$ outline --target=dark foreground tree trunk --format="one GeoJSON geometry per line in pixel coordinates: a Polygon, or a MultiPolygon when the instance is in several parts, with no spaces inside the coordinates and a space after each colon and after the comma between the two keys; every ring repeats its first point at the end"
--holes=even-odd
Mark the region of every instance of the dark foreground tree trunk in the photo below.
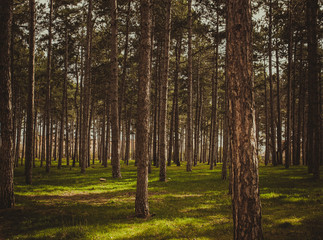
{"type": "Polygon", "coordinates": [[[229,91],[229,124],[231,140],[232,178],[232,201],[233,209],[234,239],[239,239],[258,240],[263,239],[261,224],[261,207],[259,195],[258,179],[258,161],[256,153],[256,145],[255,122],[252,74],[252,35],[251,0],[240,0],[242,1],[229,0],[227,7],[227,75],[229,91]]]}
{"type": "Polygon", "coordinates": [[[0,120],[1,128],[0,137],[1,141],[0,150],[0,209],[13,207],[14,205],[13,172],[14,164],[12,156],[12,149],[13,145],[12,138],[12,111],[11,102],[12,98],[11,93],[11,85],[10,62],[10,43],[11,35],[12,13],[12,0],[5,0],[0,2],[0,78],[0,120]]]}
{"type": "Polygon", "coordinates": [[[137,115],[136,144],[137,174],[137,185],[135,205],[135,216],[144,218],[149,216],[148,195],[148,173],[149,155],[148,151],[149,129],[150,103],[150,62],[151,40],[150,42],[151,34],[151,9],[150,0],[141,0],[140,13],[141,11],[141,32],[139,68],[139,77],[138,102],[137,111],[141,113],[137,115]]]}

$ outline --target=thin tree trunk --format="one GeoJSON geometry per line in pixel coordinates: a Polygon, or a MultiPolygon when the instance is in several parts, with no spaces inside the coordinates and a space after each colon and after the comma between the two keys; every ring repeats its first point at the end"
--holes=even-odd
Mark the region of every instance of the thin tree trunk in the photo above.
{"type": "Polygon", "coordinates": [[[87,153],[88,145],[88,139],[89,117],[89,112],[90,90],[90,74],[91,66],[90,62],[91,48],[91,35],[92,27],[91,29],[92,9],[92,0],[88,0],[87,24],[86,46],[85,51],[85,75],[84,79],[83,100],[83,111],[82,128],[80,156],[81,173],[85,173],[86,165],[87,167],[87,163],[88,151],[87,153]]]}
{"type": "Polygon", "coordinates": [[[178,165],[176,166],[180,166],[179,149],[179,89],[178,84],[179,78],[178,80],[180,69],[180,59],[181,53],[182,37],[182,33],[176,43],[176,50],[175,48],[176,54],[176,59],[175,78],[174,82],[175,82],[174,94],[175,100],[175,114],[174,119],[175,117],[174,126],[174,130],[175,134],[174,139],[174,162],[178,165]]]}
{"type": "Polygon", "coordinates": [[[15,153],[14,157],[15,155],[14,163],[17,168],[19,165],[20,148],[21,140],[21,136],[22,120],[23,118],[21,113],[19,114],[18,115],[18,120],[16,136],[16,146],[15,153]]]}
{"type": "Polygon", "coordinates": [[[173,99],[171,115],[170,128],[169,136],[168,153],[167,166],[171,166],[172,156],[173,151],[174,135],[174,122],[175,104],[175,97],[173,94],[173,99]]]}
{"type": "Polygon", "coordinates": [[[303,115],[302,113],[303,105],[305,102],[305,94],[303,93],[304,87],[304,83],[303,64],[303,58],[302,60],[303,54],[303,38],[300,45],[300,53],[299,72],[299,94],[298,113],[298,118],[297,131],[296,146],[295,161],[295,165],[300,165],[301,142],[302,130],[302,126],[303,118],[302,120],[303,115]]]}
{"type": "Polygon", "coordinates": [[[119,126],[121,126],[122,116],[123,106],[124,102],[124,98],[126,87],[127,66],[128,55],[129,35],[129,28],[130,16],[131,4],[132,0],[128,0],[127,12],[126,23],[125,42],[124,48],[123,63],[123,69],[121,79],[120,95],[118,96],[120,97],[119,102],[119,126]]]}
{"type": "Polygon", "coordinates": [[[160,71],[158,71],[160,63],[160,46],[161,45],[157,44],[157,54],[155,66],[155,77],[154,75],[155,81],[154,102],[154,124],[153,143],[153,165],[157,167],[158,165],[158,161],[157,142],[157,138],[158,136],[157,134],[158,130],[157,132],[158,125],[157,127],[158,111],[158,98],[159,94],[158,92],[159,86],[158,81],[159,83],[158,72],[160,71]]]}
{"type": "Polygon", "coordinates": [[[192,149],[193,145],[192,122],[192,97],[193,90],[192,77],[192,12],[191,8],[192,4],[192,0],[188,0],[188,95],[187,116],[187,120],[186,129],[187,127],[186,136],[186,148],[185,157],[187,162],[187,166],[186,170],[188,171],[192,171],[192,153],[193,153],[192,149]]]}
{"type": "Polygon", "coordinates": [[[167,114],[168,88],[169,61],[170,40],[171,20],[171,0],[164,1],[163,5],[166,11],[165,16],[166,16],[165,23],[163,31],[164,31],[164,42],[162,58],[161,79],[161,90],[160,113],[160,117],[159,126],[160,130],[159,135],[159,153],[160,169],[159,180],[165,182],[166,180],[166,136],[167,114]]]}
{"type": "MultiPolygon", "coordinates": [[[[225,89],[224,106],[224,110],[223,137],[223,158],[222,163],[223,161],[222,168],[222,179],[225,180],[227,179],[227,166],[229,159],[228,160],[229,150],[229,137],[228,114],[229,108],[228,103],[228,82],[227,75],[225,75],[225,89]]],[[[226,64],[227,62],[227,57],[226,59],[226,64]]]]}
{"type": "Polygon", "coordinates": [[[50,112],[51,105],[50,107],[51,98],[50,94],[51,90],[50,86],[51,76],[51,61],[52,41],[52,25],[53,5],[53,1],[49,0],[49,6],[50,10],[49,15],[48,42],[47,61],[47,73],[46,94],[46,105],[45,109],[46,117],[46,172],[49,173],[50,169],[50,157],[51,159],[50,150],[50,136],[51,138],[50,131],[50,116],[51,110],[50,112]]]}
{"type": "Polygon", "coordinates": [[[75,67],[76,79],[76,88],[74,96],[74,101],[76,113],[76,124],[74,146],[73,162],[72,166],[75,167],[76,161],[77,158],[78,160],[78,148],[79,144],[78,141],[79,125],[79,117],[80,113],[78,105],[77,100],[79,86],[79,82],[78,65],[78,54],[76,57],[75,67]]]}
{"type": "Polygon", "coordinates": [[[269,75],[270,95],[270,113],[271,133],[271,141],[272,159],[272,163],[275,167],[277,165],[276,154],[276,141],[275,126],[274,107],[273,87],[272,70],[272,0],[269,0],[269,41],[268,45],[269,69],[269,75]]]}
{"type": "MultiPolygon", "coordinates": [[[[47,116],[43,115],[42,124],[42,126],[41,131],[42,129],[41,138],[41,167],[43,167],[43,163],[46,159],[46,117],[47,116]]],[[[35,116],[34,121],[35,121],[34,128],[34,137],[36,140],[37,136],[37,132],[36,130],[37,122],[37,116],[35,116]]],[[[35,112],[37,112],[36,110],[35,112]]]]}
{"type": "Polygon", "coordinates": [[[53,156],[55,162],[57,159],[57,146],[58,130],[58,125],[56,119],[55,121],[55,132],[54,143],[54,147],[53,156]]]}
{"type": "Polygon", "coordinates": [[[200,88],[200,78],[199,74],[200,62],[200,57],[199,57],[197,65],[197,85],[196,90],[197,94],[196,99],[195,125],[194,142],[194,148],[193,165],[196,166],[197,164],[198,158],[199,140],[199,121],[200,115],[199,117],[200,110],[199,112],[200,106],[200,93],[201,95],[200,88]]]}
{"type": "Polygon", "coordinates": [[[118,119],[119,121],[118,112],[118,50],[117,27],[117,0],[110,0],[111,18],[111,63],[112,67],[111,72],[111,84],[110,88],[111,94],[111,115],[112,137],[112,155],[111,159],[112,165],[112,178],[121,178],[119,152],[119,124],[118,119]]]}
{"type": "Polygon", "coordinates": [[[131,127],[131,119],[132,113],[131,109],[128,109],[127,112],[128,119],[127,120],[126,135],[126,139],[125,156],[125,161],[126,165],[129,165],[130,151],[130,139],[131,131],[130,133],[131,127]]]}
{"type": "Polygon", "coordinates": [[[291,160],[291,95],[292,87],[291,83],[292,81],[291,77],[292,59],[292,36],[293,32],[292,27],[292,19],[291,0],[289,0],[288,8],[289,16],[289,31],[288,35],[289,39],[288,44],[288,57],[287,78],[287,115],[286,136],[286,152],[285,157],[286,155],[285,164],[285,168],[289,168],[291,160]]]}
{"type": "Polygon", "coordinates": [[[267,85],[267,80],[265,68],[265,60],[264,63],[264,82],[265,100],[265,136],[265,165],[267,166],[269,162],[269,145],[270,147],[269,140],[269,131],[268,114],[268,108],[267,85]]]}
{"type": "Polygon", "coordinates": [[[218,58],[219,52],[218,54],[219,37],[218,39],[219,31],[219,20],[218,3],[217,6],[217,23],[215,44],[216,44],[214,59],[215,67],[215,73],[213,73],[212,86],[212,123],[211,132],[212,130],[211,137],[212,135],[211,142],[211,146],[210,167],[211,171],[216,163],[217,158],[215,158],[216,154],[215,153],[217,152],[216,147],[218,140],[218,135],[217,128],[218,130],[217,117],[217,105],[218,99],[217,101],[218,95],[218,58]]]}
{"type": "Polygon", "coordinates": [[[278,153],[277,160],[277,164],[281,165],[283,163],[282,158],[283,154],[282,153],[282,140],[281,117],[281,108],[280,103],[281,105],[280,98],[280,80],[279,71],[280,73],[279,66],[279,49],[278,42],[276,39],[276,63],[277,89],[277,119],[278,117],[277,126],[277,144],[278,150],[277,148],[278,153]]]}
{"type": "Polygon", "coordinates": [[[64,103],[65,131],[66,138],[65,145],[65,151],[66,161],[66,165],[69,166],[69,130],[68,111],[68,98],[67,93],[68,75],[67,77],[68,71],[68,56],[69,52],[68,45],[68,31],[66,28],[65,37],[65,48],[64,67],[64,90],[65,96],[63,93],[64,97],[64,103]]]}
{"type": "Polygon", "coordinates": [[[24,116],[24,120],[23,135],[23,139],[22,148],[21,161],[21,165],[23,165],[23,160],[25,159],[25,155],[26,139],[26,116],[24,116]]]}
{"type": "Polygon", "coordinates": [[[35,0],[29,0],[29,9],[30,13],[29,26],[29,60],[28,83],[28,90],[27,111],[27,115],[26,138],[26,149],[25,170],[25,176],[26,184],[32,184],[32,175],[33,151],[34,147],[33,128],[34,103],[34,99],[35,65],[35,0]]]}

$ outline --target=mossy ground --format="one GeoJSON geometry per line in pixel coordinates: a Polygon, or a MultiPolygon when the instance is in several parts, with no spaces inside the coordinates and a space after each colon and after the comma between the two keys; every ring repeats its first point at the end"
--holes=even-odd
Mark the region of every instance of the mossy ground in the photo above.
{"type": "MultiPolygon", "coordinates": [[[[136,169],[131,161],[129,166],[122,166],[122,179],[112,179],[111,166],[104,168],[98,163],[92,167],[88,168],[85,174],[81,174],[79,168],[63,167],[60,171],[56,168],[54,163],[49,174],[45,174],[45,169],[37,167],[33,171],[33,185],[29,186],[24,184],[23,166],[15,169],[15,189],[16,205],[14,209],[0,210],[0,239],[141,239],[232,239],[232,228],[231,199],[228,193],[228,181],[222,181],[220,177],[221,165],[217,166],[212,172],[207,165],[200,164],[190,172],[185,172],[185,166],[178,167],[174,166],[167,168],[167,183],[158,181],[159,170],[155,168],[149,178],[149,197],[150,211],[155,215],[147,219],[138,219],[134,217],[134,208],[136,181],[136,169]],[[100,177],[106,178],[106,182],[99,182],[100,177]]],[[[282,167],[268,167],[260,166],[260,183],[262,207],[262,218],[264,235],[265,239],[323,239],[323,180],[314,182],[305,167],[292,167],[287,170],[282,167]]]]}

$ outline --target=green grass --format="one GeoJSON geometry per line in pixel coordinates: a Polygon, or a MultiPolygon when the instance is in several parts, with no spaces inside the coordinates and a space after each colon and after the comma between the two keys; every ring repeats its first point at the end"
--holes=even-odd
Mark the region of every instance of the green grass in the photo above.
{"type": "MultiPolygon", "coordinates": [[[[200,165],[194,168],[192,173],[185,172],[185,166],[179,167],[174,166],[168,167],[167,172],[168,181],[164,183],[158,181],[158,169],[153,168],[153,172],[149,178],[149,196],[150,212],[156,215],[148,219],[138,219],[134,217],[134,206],[136,182],[136,169],[131,161],[131,166],[122,166],[122,179],[116,180],[111,178],[111,166],[103,168],[99,163],[87,169],[86,174],[82,175],[78,167],[72,168],[64,167],[60,170],[53,166],[50,173],[46,174],[44,168],[37,167],[33,171],[33,185],[29,186],[24,184],[23,166],[15,170],[15,189],[16,205],[14,209],[0,210],[0,239],[178,239],[232,239],[231,199],[228,193],[228,182],[220,179],[221,164],[214,171],[209,170],[207,165],[200,165]],[[100,177],[106,178],[107,182],[99,182],[100,177]]],[[[287,170],[282,167],[260,167],[260,181],[263,223],[263,227],[265,239],[323,239],[323,180],[313,182],[305,167],[293,167],[287,170]]]]}

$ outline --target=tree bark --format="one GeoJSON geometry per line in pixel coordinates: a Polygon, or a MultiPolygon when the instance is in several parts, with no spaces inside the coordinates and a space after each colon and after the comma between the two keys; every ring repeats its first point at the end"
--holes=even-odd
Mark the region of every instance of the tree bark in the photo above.
{"type": "Polygon", "coordinates": [[[110,0],[111,18],[111,74],[111,84],[110,88],[111,92],[111,115],[112,137],[112,155],[111,159],[112,165],[112,178],[121,178],[120,166],[119,151],[119,134],[118,99],[118,50],[117,27],[117,0],[110,0]]]}
{"type": "Polygon", "coordinates": [[[170,127],[169,134],[168,151],[167,166],[171,166],[173,150],[174,136],[174,123],[175,105],[175,95],[173,94],[172,108],[171,115],[170,127]]]}
{"type": "Polygon", "coordinates": [[[69,166],[69,154],[70,156],[69,149],[69,131],[68,112],[68,98],[67,94],[68,76],[68,56],[69,52],[68,45],[69,45],[68,38],[68,30],[66,25],[65,40],[65,48],[64,67],[64,89],[63,93],[64,97],[64,108],[63,108],[65,120],[65,133],[66,137],[65,144],[65,149],[66,165],[69,166]]]}
{"type": "Polygon", "coordinates": [[[276,74],[277,80],[276,78],[277,84],[277,127],[277,153],[278,151],[277,158],[277,164],[282,164],[282,138],[281,119],[281,108],[280,103],[281,105],[280,98],[280,80],[279,71],[280,73],[279,66],[279,52],[278,43],[276,40],[276,74]]]}
{"type": "Polygon", "coordinates": [[[14,207],[15,200],[14,197],[14,185],[13,181],[14,175],[13,168],[14,170],[14,164],[12,156],[13,141],[12,134],[13,130],[12,119],[12,108],[11,103],[12,99],[11,92],[11,84],[10,61],[11,29],[13,9],[13,4],[11,0],[5,0],[0,2],[0,77],[0,117],[1,129],[0,136],[1,140],[0,151],[0,209],[10,208],[14,207]]]}
{"type": "Polygon", "coordinates": [[[151,11],[150,0],[140,0],[141,24],[141,33],[139,65],[139,78],[138,99],[137,112],[141,113],[137,115],[136,146],[136,158],[138,162],[137,171],[137,185],[135,205],[135,213],[137,217],[145,218],[149,216],[148,193],[148,170],[149,156],[148,149],[149,127],[150,105],[150,77],[151,71],[150,67],[151,35],[151,11]]]}
{"type": "Polygon", "coordinates": [[[295,161],[295,165],[300,165],[301,141],[302,131],[302,126],[303,118],[302,120],[303,115],[302,113],[303,105],[305,102],[305,94],[303,93],[304,89],[304,77],[305,77],[303,73],[303,40],[301,40],[300,47],[300,52],[299,71],[299,95],[298,112],[297,131],[296,146],[295,161]]]}
{"type": "Polygon", "coordinates": [[[308,149],[307,160],[310,173],[312,171],[314,179],[319,179],[319,171],[320,159],[319,155],[320,139],[320,118],[319,93],[318,68],[318,51],[317,28],[318,2],[317,0],[307,0],[307,28],[308,50],[308,127],[308,135],[307,139],[308,143],[308,149]]]}
{"type": "Polygon", "coordinates": [[[85,49],[85,74],[84,78],[83,99],[83,116],[82,123],[81,142],[80,157],[81,173],[85,173],[86,165],[87,167],[87,163],[88,151],[87,153],[88,145],[88,139],[89,117],[89,112],[90,90],[90,76],[91,66],[90,62],[91,48],[91,32],[92,30],[91,26],[92,12],[92,0],[88,0],[87,24],[86,46],[85,49]]]}
{"type": "Polygon", "coordinates": [[[160,114],[159,129],[160,127],[159,136],[159,153],[160,169],[159,180],[165,182],[166,180],[166,136],[167,114],[168,88],[169,61],[170,38],[171,22],[171,0],[167,0],[163,2],[166,13],[165,12],[166,17],[163,30],[164,36],[164,44],[163,48],[161,72],[161,93],[160,110],[160,114]]]}
{"type": "Polygon", "coordinates": [[[272,0],[269,0],[269,38],[268,47],[269,67],[269,75],[270,95],[270,113],[271,133],[271,141],[272,159],[272,163],[275,167],[277,165],[276,152],[276,141],[275,126],[274,107],[273,87],[272,70],[272,0]]]}
{"type": "Polygon", "coordinates": [[[268,108],[267,85],[267,79],[265,67],[265,60],[264,62],[264,82],[265,100],[265,165],[267,166],[269,162],[269,145],[270,147],[269,140],[269,131],[268,114],[268,108]]]}
{"type": "Polygon", "coordinates": [[[176,50],[175,48],[176,54],[176,59],[175,78],[174,82],[175,82],[174,92],[175,102],[174,129],[174,135],[175,133],[174,140],[174,162],[178,165],[176,166],[180,166],[179,149],[179,89],[178,84],[179,78],[178,80],[180,69],[180,62],[181,50],[182,38],[182,34],[181,34],[178,39],[176,43],[176,50]]]}
{"type": "Polygon", "coordinates": [[[51,62],[52,42],[52,25],[53,5],[53,0],[49,0],[49,6],[50,10],[49,15],[48,42],[47,59],[47,73],[46,94],[46,106],[45,110],[46,114],[46,172],[49,173],[50,169],[50,157],[51,159],[50,150],[50,136],[51,138],[50,131],[50,102],[51,99],[50,94],[51,90],[50,86],[51,76],[51,62]]]}
{"type": "Polygon", "coordinates": [[[288,57],[287,78],[287,115],[286,136],[286,141],[285,168],[289,168],[291,160],[291,94],[292,88],[291,84],[292,80],[291,78],[292,58],[292,36],[293,32],[292,27],[292,19],[291,0],[289,0],[288,8],[289,16],[289,22],[288,39],[289,37],[288,44],[288,57]]]}
{"type": "Polygon", "coordinates": [[[193,91],[192,72],[192,8],[192,0],[188,0],[188,100],[187,109],[186,138],[185,159],[186,157],[187,165],[186,170],[188,171],[192,171],[192,167],[193,153],[192,149],[193,145],[192,122],[192,101],[193,103],[192,96],[193,91]]]}
{"type": "Polygon", "coordinates": [[[35,0],[29,0],[29,9],[30,13],[29,26],[29,59],[28,82],[28,90],[27,111],[27,115],[26,138],[26,148],[25,171],[25,176],[26,184],[32,184],[32,173],[33,153],[34,143],[33,132],[34,98],[34,85],[35,79],[34,81],[35,69],[35,0]]]}
{"type": "Polygon", "coordinates": [[[232,201],[233,209],[234,239],[243,239],[258,240],[263,239],[261,224],[261,207],[259,195],[258,160],[256,154],[256,147],[255,124],[253,88],[252,49],[252,25],[251,0],[240,0],[242,1],[229,0],[227,7],[227,45],[226,49],[227,59],[227,69],[226,73],[228,81],[229,97],[229,121],[231,141],[232,177],[232,201]]]}

